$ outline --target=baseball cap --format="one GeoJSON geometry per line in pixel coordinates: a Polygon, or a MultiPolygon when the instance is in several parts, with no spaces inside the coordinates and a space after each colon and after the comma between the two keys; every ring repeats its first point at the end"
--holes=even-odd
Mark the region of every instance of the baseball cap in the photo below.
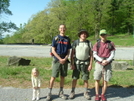
{"type": "Polygon", "coordinates": [[[79,38],[83,31],[84,32],[87,34],[87,38],[89,35],[90,34],[86,31],[88,30],[82,29],[81,29],[78,34],[79,38]]]}
{"type": "Polygon", "coordinates": [[[102,34],[107,34],[106,30],[104,29],[100,30],[100,34],[99,32],[100,36],[102,34]]]}

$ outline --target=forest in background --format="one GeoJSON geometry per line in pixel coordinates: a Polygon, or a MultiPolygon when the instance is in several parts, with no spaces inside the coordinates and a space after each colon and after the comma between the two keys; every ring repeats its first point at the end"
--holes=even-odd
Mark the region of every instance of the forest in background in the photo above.
{"type": "Polygon", "coordinates": [[[93,39],[97,39],[99,34],[99,30],[101,29],[105,29],[107,30],[109,35],[113,35],[122,34],[132,35],[134,32],[134,0],[51,0],[47,8],[41,11],[34,15],[32,15],[28,22],[29,23],[21,24],[20,27],[12,36],[8,35],[3,39],[3,43],[30,43],[33,38],[35,43],[51,43],[53,37],[59,34],[58,29],[59,25],[64,23],[67,27],[66,35],[70,37],[72,41],[73,40],[78,39],[77,34],[80,29],[85,29],[89,32],[93,39]]]}

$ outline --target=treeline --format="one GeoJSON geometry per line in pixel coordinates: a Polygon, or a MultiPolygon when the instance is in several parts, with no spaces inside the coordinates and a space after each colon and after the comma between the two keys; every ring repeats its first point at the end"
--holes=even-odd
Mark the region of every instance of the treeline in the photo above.
{"type": "Polygon", "coordinates": [[[13,36],[8,36],[4,39],[4,43],[26,43],[31,42],[32,39],[34,39],[36,44],[37,43],[51,43],[52,37],[60,33],[58,31],[58,26],[61,24],[66,24],[67,28],[66,34],[74,41],[77,37],[78,30],[83,29],[85,29],[89,31],[90,35],[94,36],[95,39],[98,38],[99,30],[103,28],[107,29],[109,34],[113,35],[122,33],[127,34],[125,33],[132,34],[133,32],[134,28],[134,0],[52,0],[49,4],[47,8],[42,11],[37,13],[37,14],[32,16],[26,24],[20,26],[19,30],[15,32],[13,36]]]}

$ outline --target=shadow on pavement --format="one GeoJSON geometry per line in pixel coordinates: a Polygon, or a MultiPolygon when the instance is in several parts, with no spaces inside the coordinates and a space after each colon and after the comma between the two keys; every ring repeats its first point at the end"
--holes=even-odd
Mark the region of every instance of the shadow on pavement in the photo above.
{"type": "Polygon", "coordinates": [[[124,98],[129,97],[134,95],[134,86],[125,87],[119,86],[109,86],[107,90],[106,96],[108,97],[106,98],[124,98]]]}

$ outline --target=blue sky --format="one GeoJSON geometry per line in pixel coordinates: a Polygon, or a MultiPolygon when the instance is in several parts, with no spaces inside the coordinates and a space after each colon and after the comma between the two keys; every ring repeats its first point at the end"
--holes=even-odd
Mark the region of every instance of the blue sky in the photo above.
{"type": "Polygon", "coordinates": [[[48,3],[52,1],[50,0],[10,0],[10,3],[9,10],[11,10],[13,14],[12,16],[8,16],[8,19],[7,17],[8,22],[10,21],[16,24],[18,28],[19,26],[20,28],[20,24],[22,24],[27,23],[30,17],[34,14],[38,13],[38,12],[43,10],[48,7],[48,3]]]}

